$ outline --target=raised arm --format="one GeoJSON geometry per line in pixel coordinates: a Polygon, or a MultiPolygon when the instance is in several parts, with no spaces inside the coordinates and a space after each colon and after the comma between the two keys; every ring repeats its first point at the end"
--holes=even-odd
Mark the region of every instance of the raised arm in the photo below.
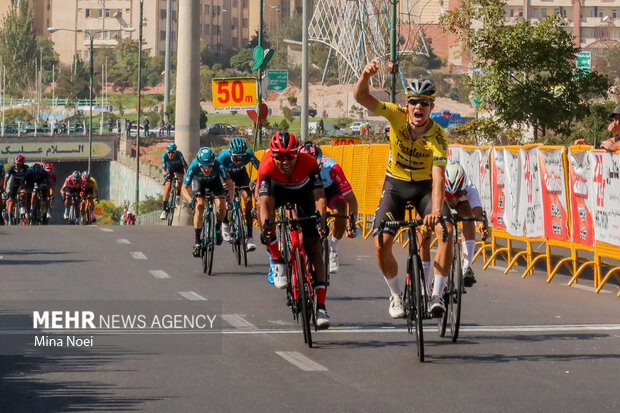
{"type": "Polygon", "coordinates": [[[370,78],[378,71],[379,67],[378,60],[375,59],[370,62],[363,68],[361,76],[355,86],[354,93],[354,97],[356,101],[370,111],[374,111],[379,103],[377,99],[370,94],[369,83],[370,78]]]}

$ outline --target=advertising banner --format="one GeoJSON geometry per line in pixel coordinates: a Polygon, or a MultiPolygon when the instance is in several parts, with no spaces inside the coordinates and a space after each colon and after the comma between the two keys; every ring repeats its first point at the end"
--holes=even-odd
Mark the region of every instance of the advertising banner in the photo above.
{"type": "Polygon", "coordinates": [[[522,168],[520,168],[522,175],[521,179],[522,185],[522,192],[519,198],[519,217],[525,215],[525,234],[527,237],[538,238],[544,237],[544,214],[540,175],[539,158],[539,147],[532,147],[530,148],[522,148],[519,152],[522,168]]]}
{"type": "Polygon", "coordinates": [[[539,161],[541,181],[541,185],[544,221],[544,236],[547,238],[566,241],[570,239],[568,220],[568,213],[566,195],[566,189],[565,168],[563,155],[565,150],[564,148],[552,149],[547,149],[542,146],[539,150],[539,161]]]}
{"type": "MultiPolygon", "coordinates": [[[[81,160],[88,159],[89,151],[90,147],[88,141],[62,141],[56,140],[43,142],[26,140],[22,141],[5,140],[0,145],[0,159],[4,158],[11,159],[16,155],[21,154],[26,157],[27,163],[58,160],[81,160]]],[[[92,142],[92,159],[114,159],[114,141],[101,141],[97,140],[92,142]]]]}
{"type": "Polygon", "coordinates": [[[596,159],[595,178],[596,201],[595,214],[595,240],[603,242],[620,247],[620,154],[616,153],[606,153],[593,152],[596,159]]]}
{"type": "Polygon", "coordinates": [[[572,241],[590,247],[594,246],[594,230],[593,221],[596,198],[594,183],[597,175],[600,181],[602,176],[601,165],[596,165],[597,161],[593,153],[589,150],[581,150],[571,147],[568,153],[570,185],[570,195],[572,230],[572,241]]]}
{"type": "Polygon", "coordinates": [[[449,162],[458,162],[464,169],[467,175],[478,190],[483,209],[490,215],[491,207],[491,180],[489,154],[490,154],[490,148],[486,148],[480,149],[476,147],[469,147],[449,146],[448,155],[449,162]]]}
{"type": "Polygon", "coordinates": [[[504,230],[506,229],[505,220],[506,199],[505,194],[505,174],[504,149],[498,147],[493,148],[491,161],[492,177],[492,196],[491,219],[491,223],[494,228],[504,230]]]}
{"type": "Polygon", "coordinates": [[[517,148],[514,152],[506,148],[503,150],[505,167],[504,172],[504,193],[505,199],[504,220],[507,232],[514,236],[521,236],[525,235],[525,220],[526,210],[523,203],[521,203],[523,167],[521,163],[520,152],[517,148]]]}

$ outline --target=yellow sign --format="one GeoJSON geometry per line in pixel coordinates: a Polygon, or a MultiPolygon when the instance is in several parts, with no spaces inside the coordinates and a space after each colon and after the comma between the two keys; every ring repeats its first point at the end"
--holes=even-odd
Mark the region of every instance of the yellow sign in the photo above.
{"type": "Polygon", "coordinates": [[[96,207],[95,208],[95,217],[98,218],[103,218],[104,216],[104,211],[103,207],[98,206],[96,207]]]}
{"type": "MultiPolygon", "coordinates": [[[[87,141],[51,141],[47,142],[25,141],[5,141],[0,144],[0,158],[5,157],[12,159],[16,155],[21,154],[25,156],[27,163],[46,160],[80,160],[87,159],[89,154],[89,145],[87,141]]],[[[92,141],[92,159],[113,159],[114,151],[114,141],[92,141]]]]}
{"type": "Polygon", "coordinates": [[[332,145],[336,146],[345,145],[353,145],[358,144],[361,142],[361,138],[346,137],[336,137],[332,138],[332,145]]]}
{"type": "Polygon", "coordinates": [[[239,110],[254,107],[257,105],[256,79],[252,78],[222,78],[222,79],[212,79],[212,97],[213,105],[215,110],[239,110]]]}

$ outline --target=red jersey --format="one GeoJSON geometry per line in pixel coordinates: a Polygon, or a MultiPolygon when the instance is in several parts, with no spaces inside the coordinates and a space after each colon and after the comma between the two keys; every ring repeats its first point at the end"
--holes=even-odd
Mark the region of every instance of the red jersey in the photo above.
{"type": "Polygon", "coordinates": [[[290,176],[287,176],[278,169],[273,160],[271,151],[267,151],[264,155],[260,163],[258,170],[258,175],[259,195],[273,195],[274,187],[279,187],[288,190],[298,190],[304,188],[307,184],[313,189],[323,188],[318,164],[313,156],[305,153],[299,153],[297,159],[293,172],[290,176]]]}
{"type": "Polygon", "coordinates": [[[77,189],[84,190],[86,183],[81,177],[76,182],[73,178],[71,174],[65,179],[65,184],[66,188],[71,189],[77,189]]]}

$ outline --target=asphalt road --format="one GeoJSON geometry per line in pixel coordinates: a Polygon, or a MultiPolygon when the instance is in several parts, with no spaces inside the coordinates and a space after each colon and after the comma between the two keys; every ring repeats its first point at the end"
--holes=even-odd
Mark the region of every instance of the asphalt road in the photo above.
{"type": "MultiPolygon", "coordinates": [[[[550,285],[541,271],[523,280],[516,271],[505,275],[497,269],[482,271],[479,261],[474,266],[478,282],[465,296],[461,334],[457,344],[438,336],[435,325],[429,320],[425,327],[426,363],[417,361],[414,337],[407,334],[403,320],[392,320],[388,314],[388,290],[376,266],[371,242],[358,239],[340,243],[341,268],[328,290],[327,307],[333,321],[330,330],[314,333],[315,348],[309,349],[284,300],[283,292],[266,283],[266,257],[262,250],[250,253],[248,268],[237,267],[229,246],[216,247],[213,277],[202,274],[199,260],[191,257],[192,229],[180,227],[87,227],[51,226],[38,228],[0,227],[0,321],[15,310],[14,300],[28,301],[49,300],[184,301],[221,302],[221,348],[201,354],[135,352],[111,347],[78,349],[71,356],[0,356],[0,394],[3,412],[127,411],[276,412],[380,412],[395,411],[418,412],[620,412],[617,388],[620,368],[620,305],[613,282],[598,296],[591,291],[591,282],[584,280],[579,287],[566,287],[569,277],[559,274],[550,285]]],[[[183,338],[189,344],[201,338],[187,333],[183,338]]],[[[1,337],[10,334],[2,322],[1,337]]],[[[398,249],[401,263],[406,250],[398,249]]]]}

